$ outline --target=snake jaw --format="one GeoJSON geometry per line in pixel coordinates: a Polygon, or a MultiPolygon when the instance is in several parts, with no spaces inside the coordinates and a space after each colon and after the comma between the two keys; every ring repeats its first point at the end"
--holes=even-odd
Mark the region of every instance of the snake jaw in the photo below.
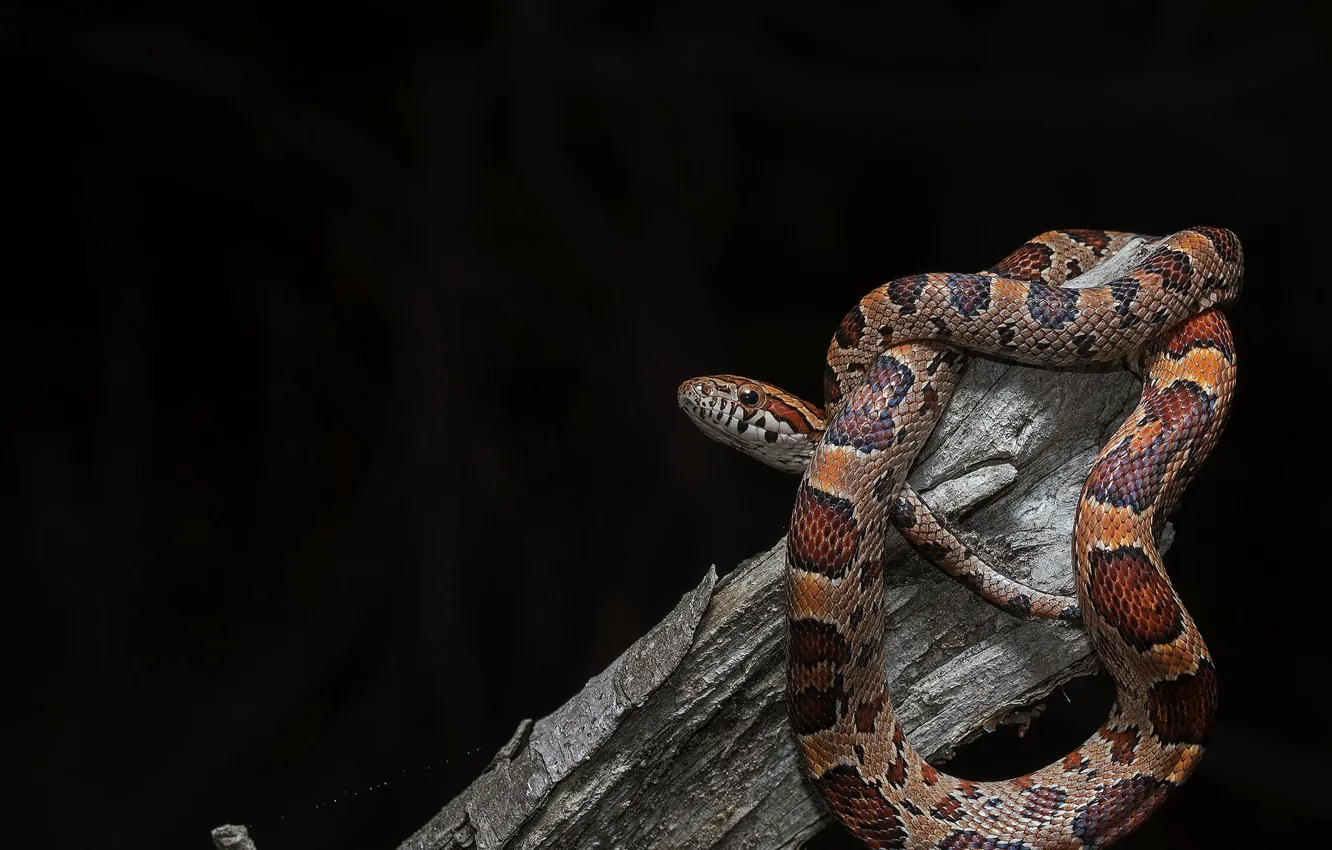
{"type": "Polygon", "coordinates": [[[804,471],[821,431],[790,422],[788,417],[778,415],[775,394],[782,392],[769,385],[736,376],[720,375],[695,378],[682,383],[677,391],[677,403],[706,436],[743,452],[774,468],[795,473],[804,471]]]}

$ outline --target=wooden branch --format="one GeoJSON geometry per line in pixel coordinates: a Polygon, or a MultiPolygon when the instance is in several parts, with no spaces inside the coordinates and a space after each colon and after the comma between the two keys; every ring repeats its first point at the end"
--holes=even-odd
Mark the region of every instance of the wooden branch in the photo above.
{"type": "MultiPolygon", "coordinates": [[[[718,580],[712,569],[665,619],[558,710],[534,723],[525,721],[479,779],[401,846],[401,850],[452,850],[456,848],[794,848],[824,825],[829,817],[802,775],[784,701],[785,632],[782,578],[784,545],[780,543],[718,580]]],[[[948,518],[965,540],[1007,573],[1034,586],[1072,593],[1070,545],[1075,504],[1096,451],[1136,402],[1138,382],[1126,372],[1082,373],[1042,371],[977,359],[972,364],[910,479],[932,507],[948,518]]],[[[898,710],[912,742],[933,761],[947,759],[957,747],[1000,722],[1029,722],[1036,705],[1060,683],[1094,670],[1097,663],[1082,629],[1049,622],[1019,621],[993,609],[918,559],[894,533],[888,551],[887,671],[898,710]]],[[[1141,245],[1078,281],[1082,286],[1104,280],[1143,254],[1141,245]]]]}
{"type": "MultiPolygon", "coordinates": [[[[521,726],[482,776],[406,843],[401,850],[472,848],[792,848],[821,828],[828,816],[802,776],[784,700],[785,630],[782,579],[784,545],[780,543],[719,580],[711,570],[666,618],[554,714],[521,726]]],[[[1071,592],[1070,541],[1073,504],[1101,438],[1102,423],[1119,420],[1137,394],[1129,375],[1056,374],[979,361],[971,365],[948,415],[913,477],[931,506],[953,519],[970,509],[964,534],[1008,573],[1041,587],[1071,592]]],[[[915,746],[938,761],[986,727],[1019,716],[1066,680],[1095,670],[1095,660],[1082,630],[1048,622],[1018,621],[991,608],[914,556],[894,533],[889,548],[888,672],[901,717],[915,746]]]]}
{"type": "MultiPolygon", "coordinates": [[[[784,543],[780,543],[718,579],[712,568],[672,612],[561,708],[536,722],[524,721],[479,778],[399,848],[403,850],[638,848],[794,848],[825,825],[829,817],[802,775],[785,703],[784,543]]],[[[910,478],[914,486],[968,544],[1006,573],[1033,586],[1071,594],[1070,544],[1076,500],[1096,452],[1136,402],[1138,382],[1124,370],[1055,372],[974,359],[910,478]]],[[[1053,688],[1096,669],[1096,660],[1081,628],[1047,621],[1020,621],[990,607],[914,555],[894,531],[885,550],[888,580],[887,671],[898,712],[914,745],[932,761],[945,760],[961,745],[1000,723],[1028,723],[1053,688]]],[[[1127,250],[1077,282],[1094,284],[1143,254],[1140,248],[1127,250]]]]}
{"type": "Polygon", "coordinates": [[[256,850],[256,846],[250,838],[247,827],[240,825],[223,825],[212,830],[212,839],[216,850],[256,850]]]}

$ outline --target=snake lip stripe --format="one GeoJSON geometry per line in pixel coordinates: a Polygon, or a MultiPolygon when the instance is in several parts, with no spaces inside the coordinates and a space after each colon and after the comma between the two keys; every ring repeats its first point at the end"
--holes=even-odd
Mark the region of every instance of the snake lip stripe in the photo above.
{"type": "Polygon", "coordinates": [[[1035,237],[993,267],[978,273],[913,275],[888,282],[862,298],[837,327],[825,361],[822,409],[768,383],[732,375],[703,376],[683,383],[677,394],[680,406],[705,433],[775,467],[802,474],[787,536],[788,668],[787,695],[793,728],[807,773],[835,817],[870,848],[1019,849],[1105,847],[1138,827],[1195,770],[1208,742],[1215,708],[1216,671],[1210,653],[1163,566],[1156,535],[1225,427],[1235,383],[1235,350],[1222,308],[1239,296],[1244,259],[1238,238],[1225,228],[1197,227],[1160,238],[1100,230],[1050,231],[1035,237]],[[885,682],[883,532],[892,524],[917,551],[988,601],[1016,615],[1083,621],[1099,658],[1116,683],[1116,699],[1102,727],[1064,758],[1024,776],[982,783],[950,776],[925,762],[906,738],[885,682]],[[1139,403],[1103,448],[1088,474],[1079,502],[1071,547],[1078,597],[1052,596],[1005,578],[960,544],[904,479],[954,391],[970,352],[1048,367],[1122,360],[1144,379],[1139,403]],[[1147,250],[1104,283],[1065,286],[1131,244],[1147,250]]]}

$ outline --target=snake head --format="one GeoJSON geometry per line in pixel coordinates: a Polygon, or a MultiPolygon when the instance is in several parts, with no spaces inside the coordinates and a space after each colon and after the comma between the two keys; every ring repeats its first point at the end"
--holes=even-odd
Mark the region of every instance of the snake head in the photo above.
{"type": "Polygon", "coordinates": [[[681,384],[677,392],[678,403],[688,416],[708,437],[735,448],[777,469],[796,473],[803,472],[823,432],[824,418],[820,409],[771,384],[733,375],[710,375],[691,379],[681,384]]]}

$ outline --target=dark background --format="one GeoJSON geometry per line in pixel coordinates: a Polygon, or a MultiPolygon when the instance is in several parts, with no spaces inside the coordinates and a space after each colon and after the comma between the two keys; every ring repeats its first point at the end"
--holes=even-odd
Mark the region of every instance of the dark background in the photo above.
{"type": "MultiPolygon", "coordinates": [[[[823,349],[842,314],[877,282],[913,272],[983,268],[1045,228],[1100,227],[1163,233],[1200,223],[1234,228],[1247,249],[1247,289],[1232,315],[1242,364],[1231,428],[1180,509],[1171,571],[1218,660],[1220,725],[1199,774],[1123,848],[1296,844],[1327,820],[1326,671],[1325,434],[1324,318],[1329,307],[1326,137],[1329,13],[1322,2],[1075,3],[1020,11],[982,2],[806,4],[511,1],[292,7],[162,3],[135,8],[10,6],[0,16],[5,125],[6,262],[12,479],[22,498],[9,606],[26,625],[12,649],[10,702],[25,710],[11,752],[40,799],[23,818],[57,846],[206,847],[212,825],[249,823],[261,848],[392,848],[466,785],[523,718],[549,713],[661,617],[713,562],[723,571],[783,534],[795,481],[703,439],[675,408],[674,386],[693,374],[726,370],[766,377],[817,399],[823,349]]],[[[1076,685],[1023,742],[1004,730],[976,744],[953,765],[982,779],[1033,768],[1082,740],[1109,707],[1105,683],[1076,685]]],[[[829,830],[814,845],[847,846],[829,830]]]]}

